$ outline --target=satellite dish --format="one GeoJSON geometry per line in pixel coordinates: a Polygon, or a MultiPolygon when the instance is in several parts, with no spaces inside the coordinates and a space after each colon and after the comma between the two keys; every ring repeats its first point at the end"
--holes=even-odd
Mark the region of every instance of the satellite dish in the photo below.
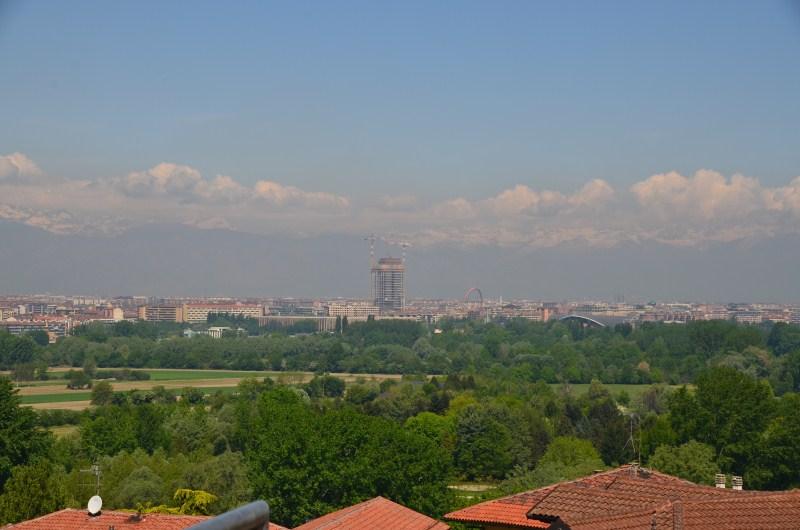
{"type": "Polygon", "coordinates": [[[102,498],[98,495],[94,495],[96,496],[91,497],[88,503],[88,511],[91,516],[99,515],[102,507],[102,498]]]}

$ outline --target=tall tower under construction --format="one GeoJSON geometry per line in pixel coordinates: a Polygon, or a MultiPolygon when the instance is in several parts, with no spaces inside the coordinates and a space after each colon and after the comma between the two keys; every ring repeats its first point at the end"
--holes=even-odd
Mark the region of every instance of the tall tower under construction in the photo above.
{"type": "Polygon", "coordinates": [[[371,269],[372,283],[372,297],[375,305],[380,309],[381,313],[388,313],[402,311],[405,306],[405,267],[404,260],[400,258],[386,257],[378,260],[377,264],[373,264],[371,269]]]}

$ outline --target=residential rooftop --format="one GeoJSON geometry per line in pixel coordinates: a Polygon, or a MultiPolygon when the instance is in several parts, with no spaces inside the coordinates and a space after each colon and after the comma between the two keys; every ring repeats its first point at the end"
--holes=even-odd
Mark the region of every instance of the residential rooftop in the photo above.
{"type": "Polygon", "coordinates": [[[800,528],[800,490],[785,492],[744,491],[698,485],[676,477],[634,466],[623,466],[613,470],[478,504],[446,515],[445,519],[479,526],[489,530],[535,528],[555,530],[697,530],[711,528],[726,530],[771,530],[800,528]]]}
{"type": "Polygon", "coordinates": [[[293,530],[449,530],[449,525],[431,518],[382,497],[376,497],[363,502],[325,515],[297,527],[293,530]]]}
{"type": "MultiPolygon", "coordinates": [[[[163,514],[152,513],[146,514],[139,514],[131,512],[109,511],[103,511],[99,515],[93,516],[82,510],[68,508],[33,519],[4,527],[8,530],[108,530],[112,528],[116,530],[183,530],[211,518],[207,516],[198,516],[163,514]]],[[[288,529],[270,522],[269,530],[288,530],[288,529]]]]}

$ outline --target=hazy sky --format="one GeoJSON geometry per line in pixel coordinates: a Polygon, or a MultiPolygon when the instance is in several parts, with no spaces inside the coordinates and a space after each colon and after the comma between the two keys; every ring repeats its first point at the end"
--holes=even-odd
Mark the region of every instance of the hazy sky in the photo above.
{"type": "Polygon", "coordinates": [[[574,243],[603,247],[649,240],[687,246],[800,233],[800,3],[796,1],[586,2],[109,2],[105,1],[31,2],[0,1],[0,216],[57,232],[113,232],[151,221],[289,235],[396,233],[419,244],[519,245],[537,248],[574,243]]]}

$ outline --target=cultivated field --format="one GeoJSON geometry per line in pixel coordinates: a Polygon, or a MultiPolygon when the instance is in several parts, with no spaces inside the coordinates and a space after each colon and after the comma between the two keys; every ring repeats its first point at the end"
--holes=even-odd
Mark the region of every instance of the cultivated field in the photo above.
{"type": "MultiPolygon", "coordinates": [[[[112,384],[115,391],[148,390],[161,386],[179,393],[181,389],[190,387],[203,389],[207,394],[219,391],[232,391],[243,379],[268,377],[281,384],[303,384],[311,380],[315,374],[311,372],[245,371],[227,370],[173,369],[133,369],[133,371],[142,371],[149,374],[150,379],[137,381],[120,381],[108,380],[112,384]]],[[[51,380],[21,383],[17,386],[23,403],[38,409],[57,409],[80,410],[88,407],[91,394],[88,390],[70,390],[66,388],[66,381],[62,375],[72,368],[66,367],[56,367],[49,370],[51,380]]],[[[357,374],[335,373],[333,375],[342,379],[348,383],[363,381],[381,381],[389,379],[400,380],[403,376],[395,374],[357,374]]],[[[633,385],[611,384],[604,386],[616,396],[623,390],[635,401],[650,385],[633,385]]],[[[576,395],[581,395],[588,391],[590,384],[570,384],[568,389],[576,395]]],[[[559,384],[551,384],[553,390],[560,391],[564,386],[559,384]]],[[[101,368],[100,371],[113,370],[115,368],[101,368]]]]}
{"type": "MultiPolygon", "coordinates": [[[[311,380],[315,374],[311,372],[241,371],[223,370],[151,369],[135,370],[150,374],[150,379],[138,381],[121,381],[107,380],[112,384],[115,391],[148,390],[161,386],[167,389],[179,391],[185,387],[199,388],[209,393],[219,391],[230,391],[246,378],[260,378],[268,377],[282,384],[302,384],[311,380]]],[[[58,375],[70,370],[69,366],[49,369],[50,376],[55,379],[19,384],[18,389],[23,403],[38,409],[58,409],[81,410],[89,406],[91,391],[66,389],[66,381],[58,375]]],[[[352,374],[337,373],[331,374],[341,378],[348,383],[363,381],[381,381],[389,379],[399,380],[403,376],[395,374],[352,374]]],[[[113,369],[100,368],[101,371],[113,369]]]]}

